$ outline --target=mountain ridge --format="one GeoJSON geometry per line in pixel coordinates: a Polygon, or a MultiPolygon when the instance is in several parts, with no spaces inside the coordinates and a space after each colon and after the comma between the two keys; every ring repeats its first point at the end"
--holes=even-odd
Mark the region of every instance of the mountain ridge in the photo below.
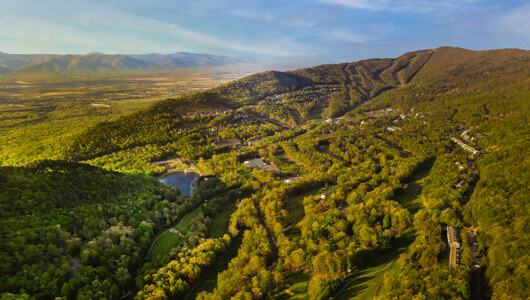
{"type": "Polygon", "coordinates": [[[85,54],[67,54],[63,55],[53,54],[11,54],[0,52],[0,74],[17,73],[33,73],[37,72],[46,73],[52,72],[56,73],[73,72],[102,72],[132,70],[147,70],[202,67],[216,67],[225,66],[253,61],[246,57],[235,57],[219,55],[190,53],[186,52],[179,52],[168,54],[161,54],[157,53],[147,54],[106,54],[99,52],[93,52],[85,54]]]}
{"type": "MultiPolygon", "coordinates": [[[[413,93],[417,96],[400,100],[410,109],[416,103],[429,103],[434,97],[432,90],[446,93],[455,90],[460,92],[465,89],[471,95],[483,93],[490,80],[495,80],[504,73],[510,74],[518,81],[526,75],[522,72],[526,66],[530,66],[530,51],[517,51],[504,57],[497,55],[507,52],[479,52],[455,48],[446,47],[406,53],[394,59],[375,59],[331,65],[325,65],[285,72],[271,71],[254,74],[219,86],[208,90],[162,101],[140,111],[89,129],[75,140],[67,155],[76,158],[94,157],[101,154],[151,143],[166,143],[173,134],[170,129],[182,126],[183,117],[188,107],[199,106],[208,106],[212,109],[224,107],[247,110],[267,118],[294,125],[294,118],[283,118],[279,115],[291,114],[292,109],[277,103],[270,105],[265,100],[270,97],[321,84],[334,85],[341,90],[329,96],[327,117],[339,117],[355,109],[359,106],[383,108],[396,104],[392,96],[373,102],[368,100],[376,99],[385,92],[400,91],[408,94],[413,93]],[[464,59],[459,63],[447,68],[450,60],[464,59]],[[481,65],[484,60],[488,61],[493,65],[481,65]],[[121,139],[135,142],[130,145],[121,139]]],[[[399,93],[394,97],[402,97],[399,93]]]]}

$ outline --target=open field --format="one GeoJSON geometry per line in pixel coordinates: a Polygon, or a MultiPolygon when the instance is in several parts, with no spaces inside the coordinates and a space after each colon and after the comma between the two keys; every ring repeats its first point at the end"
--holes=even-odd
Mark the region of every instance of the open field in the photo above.
{"type": "Polygon", "coordinates": [[[297,196],[291,197],[286,200],[285,207],[289,217],[288,225],[294,225],[301,221],[304,216],[304,210],[303,199],[308,196],[312,195],[316,195],[319,191],[319,189],[313,189],[297,196]]]}
{"type": "Polygon", "coordinates": [[[404,208],[408,209],[411,213],[415,213],[421,205],[421,192],[423,185],[423,180],[429,173],[432,167],[434,162],[433,160],[429,160],[420,166],[418,170],[414,173],[412,177],[405,182],[408,187],[402,189],[397,192],[395,200],[401,204],[404,208]]]}
{"type": "Polygon", "coordinates": [[[226,232],[228,228],[229,223],[231,214],[236,210],[236,203],[232,203],[216,216],[213,218],[211,228],[209,234],[210,237],[217,238],[222,237],[226,232]]]}
{"type": "MultiPolygon", "coordinates": [[[[182,238],[178,234],[170,232],[168,229],[159,234],[153,243],[150,251],[148,254],[148,258],[155,257],[161,255],[167,255],[177,244],[182,238]]],[[[181,233],[186,234],[188,230],[188,227],[192,219],[197,216],[200,211],[200,207],[199,207],[181,218],[177,225],[173,227],[181,233]]]]}
{"type": "Polygon", "coordinates": [[[183,217],[180,220],[174,228],[183,234],[185,234],[188,232],[188,228],[191,221],[194,218],[198,215],[200,211],[200,207],[199,207],[187,214],[183,217]]]}
{"type": "Polygon", "coordinates": [[[148,258],[156,257],[162,255],[167,255],[177,244],[182,238],[178,235],[169,231],[170,230],[166,230],[160,234],[157,238],[152,246],[151,252],[148,254],[148,258]]]}
{"type": "Polygon", "coordinates": [[[20,75],[13,74],[0,76],[0,165],[18,165],[41,159],[60,159],[63,148],[70,143],[73,136],[91,125],[118,117],[164,99],[202,90],[239,78],[244,74],[213,69],[190,69],[159,72],[130,72],[88,75],[56,75],[38,76],[30,74],[20,75]]]}
{"type": "Polygon", "coordinates": [[[282,289],[277,292],[273,297],[280,300],[289,299],[295,300],[300,299],[308,299],[307,289],[308,291],[308,284],[310,279],[310,275],[302,271],[296,273],[290,274],[286,276],[283,282],[282,289]]]}
{"type": "Polygon", "coordinates": [[[397,239],[393,248],[385,252],[378,254],[375,258],[371,259],[369,264],[361,270],[350,275],[347,282],[349,282],[340,293],[336,294],[334,299],[374,299],[377,295],[379,290],[382,286],[385,274],[398,274],[400,269],[399,265],[395,260],[400,254],[407,250],[408,246],[414,241],[415,237],[412,231],[397,239]]]}

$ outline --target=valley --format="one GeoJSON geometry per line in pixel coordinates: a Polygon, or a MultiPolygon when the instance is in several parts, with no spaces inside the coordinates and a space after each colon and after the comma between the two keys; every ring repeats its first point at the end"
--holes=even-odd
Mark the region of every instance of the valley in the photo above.
{"type": "Polygon", "coordinates": [[[150,71],[122,72],[107,74],[73,74],[61,75],[57,74],[43,75],[30,74],[18,75],[0,75],[0,162],[9,165],[15,165],[41,159],[60,157],[60,149],[75,135],[94,124],[112,119],[150,105],[166,98],[200,91],[240,77],[240,73],[227,72],[226,69],[182,69],[171,71],[150,71]]]}
{"type": "Polygon", "coordinates": [[[528,242],[528,182],[530,51],[516,49],[473,51],[459,48],[444,47],[407,53],[393,59],[374,59],[281,72],[270,71],[243,77],[225,73],[185,74],[169,78],[162,74],[101,79],[101,84],[67,83],[31,87],[31,81],[8,83],[2,91],[9,101],[0,108],[1,145],[0,190],[2,225],[0,255],[3,259],[0,291],[5,299],[25,298],[224,299],[467,299],[478,296],[500,299],[524,299],[530,296],[527,288],[528,242]],[[201,170],[196,189],[190,193],[166,186],[157,179],[166,172],[191,168],[201,170]],[[458,245],[448,244],[446,228],[461,228],[458,245]],[[71,279],[67,275],[77,254],[80,258],[77,274],[71,279]]]}

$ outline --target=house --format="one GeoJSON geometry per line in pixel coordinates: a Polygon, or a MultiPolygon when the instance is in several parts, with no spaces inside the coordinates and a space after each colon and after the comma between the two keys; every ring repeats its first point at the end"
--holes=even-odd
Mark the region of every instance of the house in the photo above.
{"type": "Polygon", "coordinates": [[[464,186],[466,183],[466,181],[465,180],[461,180],[456,186],[456,188],[460,188],[464,186]]]}
{"type": "Polygon", "coordinates": [[[472,147],[466,144],[460,140],[454,137],[451,138],[451,139],[465,150],[472,153],[472,155],[478,155],[480,152],[472,147]]]}

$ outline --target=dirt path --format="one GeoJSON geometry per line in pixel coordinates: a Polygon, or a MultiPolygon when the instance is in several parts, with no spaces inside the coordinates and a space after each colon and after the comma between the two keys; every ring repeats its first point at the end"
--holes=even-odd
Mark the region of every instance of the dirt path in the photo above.
{"type": "Polygon", "coordinates": [[[170,231],[166,231],[164,232],[157,237],[153,242],[146,256],[145,257],[145,258],[149,257],[149,255],[151,252],[154,245],[159,238],[165,234],[169,232],[170,231]]]}

